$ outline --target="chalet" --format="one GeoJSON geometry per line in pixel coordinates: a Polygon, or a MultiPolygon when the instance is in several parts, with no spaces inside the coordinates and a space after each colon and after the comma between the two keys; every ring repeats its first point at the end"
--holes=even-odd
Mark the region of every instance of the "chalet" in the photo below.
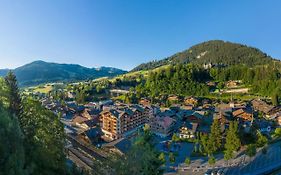
{"type": "Polygon", "coordinates": [[[157,114],[157,116],[161,117],[165,117],[176,118],[177,116],[175,111],[173,110],[168,110],[170,109],[166,110],[157,114]]]}
{"type": "Polygon", "coordinates": [[[242,81],[235,80],[237,81],[233,80],[231,80],[227,82],[226,85],[228,88],[234,88],[239,86],[241,82],[242,81]]]}
{"type": "Polygon", "coordinates": [[[185,110],[193,110],[194,108],[194,106],[192,105],[185,105],[181,107],[185,110]]]}
{"type": "Polygon", "coordinates": [[[202,108],[204,109],[211,110],[213,108],[212,104],[211,104],[205,103],[207,104],[203,104],[202,108]]]}
{"type": "Polygon", "coordinates": [[[214,87],[216,86],[216,82],[211,81],[207,81],[209,82],[206,82],[207,86],[214,87]]]}
{"type": "Polygon", "coordinates": [[[232,105],[231,104],[221,103],[222,104],[218,104],[215,109],[215,112],[220,113],[221,112],[225,113],[226,112],[232,112],[232,106],[231,108],[232,105]]]}
{"type": "Polygon", "coordinates": [[[255,111],[259,111],[264,113],[265,114],[269,113],[274,107],[275,106],[269,105],[265,102],[261,100],[252,100],[252,105],[255,111]]]}
{"type": "Polygon", "coordinates": [[[101,137],[102,133],[100,128],[91,128],[85,131],[80,134],[79,134],[78,138],[81,138],[88,143],[92,144],[96,144],[101,141],[101,137]]]}
{"type": "Polygon", "coordinates": [[[191,97],[186,97],[184,100],[184,104],[187,105],[192,105],[193,107],[197,106],[198,102],[198,99],[194,97],[190,96],[191,97]]]}
{"type": "Polygon", "coordinates": [[[93,119],[87,120],[83,122],[79,125],[79,126],[87,130],[98,126],[100,121],[98,120],[100,119],[97,118],[93,119]]]}
{"type": "Polygon", "coordinates": [[[166,137],[170,135],[175,128],[176,124],[176,120],[170,117],[160,117],[159,116],[151,118],[150,123],[149,121],[149,125],[151,129],[151,130],[154,134],[159,136],[162,137],[166,137]]]}
{"type": "Polygon", "coordinates": [[[89,112],[90,110],[87,108],[85,108],[81,114],[81,116],[88,119],[89,120],[92,118],[89,112]]]}
{"type": "Polygon", "coordinates": [[[179,97],[176,95],[171,95],[166,99],[171,102],[175,102],[179,101],[179,97]]]}
{"type": "Polygon", "coordinates": [[[84,128],[83,123],[84,125],[84,122],[88,120],[88,119],[79,115],[75,115],[75,116],[72,121],[72,125],[73,125],[84,128]]]}
{"type": "Polygon", "coordinates": [[[140,104],[144,106],[150,106],[151,104],[150,100],[143,98],[139,101],[139,105],[140,104]]]}
{"type": "Polygon", "coordinates": [[[197,112],[193,112],[193,113],[184,117],[183,119],[189,122],[196,123],[201,123],[203,119],[204,116],[197,112]]]}
{"type": "Polygon", "coordinates": [[[251,109],[249,108],[239,108],[241,109],[236,109],[236,110],[232,112],[233,117],[239,119],[243,121],[253,121],[253,113],[251,109]]]}
{"type": "Polygon", "coordinates": [[[100,109],[92,108],[92,110],[91,108],[89,112],[88,110],[88,112],[92,119],[93,118],[99,118],[101,111],[100,109]]]}
{"type": "Polygon", "coordinates": [[[192,139],[196,137],[196,134],[195,136],[198,127],[198,123],[192,123],[186,122],[180,127],[179,132],[179,137],[182,139],[187,139],[191,138],[192,139]]]}
{"type": "Polygon", "coordinates": [[[187,110],[183,109],[177,113],[178,117],[183,120],[188,116],[193,114],[195,112],[192,110],[187,110]]]}
{"type": "Polygon", "coordinates": [[[281,112],[281,106],[277,106],[273,107],[267,114],[266,112],[266,118],[269,119],[274,119],[279,116],[280,116],[281,112]]]}
{"type": "Polygon", "coordinates": [[[103,145],[102,148],[104,148],[104,149],[109,151],[115,153],[122,155],[128,152],[130,149],[132,145],[131,141],[128,139],[124,138],[120,138],[120,139],[115,140],[109,143],[103,145]]]}
{"type": "Polygon", "coordinates": [[[228,125],[232,120],[233,122],[233,117],[228,113],[218,112],[220,113],[216,113],[213,115],[213,119],[217,119],[221,125],[228,125]]]}

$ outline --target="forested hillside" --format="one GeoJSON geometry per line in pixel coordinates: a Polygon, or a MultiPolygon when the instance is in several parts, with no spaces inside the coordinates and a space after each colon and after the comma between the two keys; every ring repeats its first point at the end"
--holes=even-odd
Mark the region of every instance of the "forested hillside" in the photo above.
{"type": "Polygon", "coordinates": [[[154,61],[142,64],[133,69],[132,71],[147,70],[169,64],[188,63],[200,64],[201,65],[210,63],[214,65],[218,65],[225,66],[241,64],[246,65],[251,67],[256,65],[260,65],[267,64],[274,60],[269,56],[258,49],[244,45],[218,40],[212,40],[195,45],[184,51],[175,54],[167,58],[158,61],[154,61]]]}
{"type": "Polygon", "coordinates": [[[19,92],[15,76],[11,73],[4,79],[0,78],[0,148],[0,174],[5,175],[70,175],[75,173],[66,165],[66,160],[64,148],[65,140],[63,126],[56,115],[42,107],[40,103],[26,97],[22,98],[19,92]]]}
{"type": "MultiPolygon", "coordinates": [[[[49,63],[42,61],[36,61],[31,63],[15,69],[13,71],[16,75],[18,79],[20,86],[27,86],[36,85],[44,83],[61,82],[67,82],[80,80],[93,79],[101,77],[111,77],[122,74],[127,72],[116,68],[107,67],[95,68],[87,68],[79,65],[73,64],[63,64],[49,63]]],[[[4,76],[7,72],[7,70],[0,70],[0,75],[4,76]]]]}
{"type": "MultiPolygon", "coordinates": [[[[136,102],[143,97],[149,97],[151,100],[166,101],[168,96],[172,94],[183,96],[207,96],[211,94],[212,89],[216,88],[219,89],[223,89],[226,83],[231,80],[240,80],[243,84],[244,87],[249,87],[250,89],[249,93],[254,95],[271,97],[273,99],[277,99],[275,103],[281,102],[281,78],[280,65],[276,65],[273,63],[266,65],[260,65],[252,67],[249,67],[245,65],[236,65],[224,67],[215,67],[208,69],[204,69],[202,66],[194,64],[180,64],[167,66],[156,71],[150,71],[146,77],[142,77],[142,81],[139,80],[133,91],[136,93],[131,93],[125,98],[132,103],[136,102]],[[208,82],[215,82],[216,87],[208,86],[208,82]]],[[[127,84],[128,80],[122,82],[127,84]]],[[[136,81],[133,78],[132,81],[136,81]]]]}

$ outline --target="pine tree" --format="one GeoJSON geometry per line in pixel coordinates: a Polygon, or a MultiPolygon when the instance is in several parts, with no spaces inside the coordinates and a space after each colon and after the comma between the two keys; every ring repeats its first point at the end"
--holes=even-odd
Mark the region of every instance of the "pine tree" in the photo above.
{"type": "Polygon", "coordinates": [[[165,153],[162,152],[161,154],[160,152],[159,159],[162,163],[163,164],[165,164],[166,160],[166,158],[165,153]]]}
{"type": "Polygon", "coordinates": [[[221,128],[218,120],[216,119],[215,119],[212,124],[211,127],[211,131],[208,141],[209,152],[212,153],[216,152],[217,151],[221,148],[222,144],[222,139],[221,128]]]}
{"type": "Polygon", "coordinates": [[[238,123],[236,122],[230,122],[229,129],[227,130],[226,141],[225,145],[224,146],[225,148],[224,157],[227,161],[228,160],[232,158],[233,158],[233,152],[237,150],[238,150],[241,145],[241,143],[238,134],[238,123]]]}
{"type": "Polygon", "coordinates": [[[17,84],[17,80],[15,74],[11,71],[10,71],[5,78],[5,82],[8,89],[8,95],[9,109],[10,113],[14,115],[15,116],[20,117],[22,110],[21,98],[20,96],[19,89],[17,84]]]}

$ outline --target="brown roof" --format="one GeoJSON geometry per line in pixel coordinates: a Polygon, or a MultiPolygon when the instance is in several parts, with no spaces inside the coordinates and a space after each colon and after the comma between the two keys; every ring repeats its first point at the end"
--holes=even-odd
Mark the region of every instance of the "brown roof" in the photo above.
{"type": "Polygon", "coordinates": [[[247,111],[244,111],[241,107],[241,109],[236,110],[232,112],[233,116],[235,117],[244,113],[245,112],[247,111]]]}
{"type": "Polygon", "coordinates": [[[71,121],[74,123],[79,123],[80,124],[88,120],[88,119],[78,115],[79,116],[75,116],[75,118],[71,121]]]}
{"type": "Polygon", "coordinates": [[[170,117],[157,117],[157,118],[156,122],[163,127],[166,128],[170,127],[174,122],[175,122],[177,121],[170,117]]]}

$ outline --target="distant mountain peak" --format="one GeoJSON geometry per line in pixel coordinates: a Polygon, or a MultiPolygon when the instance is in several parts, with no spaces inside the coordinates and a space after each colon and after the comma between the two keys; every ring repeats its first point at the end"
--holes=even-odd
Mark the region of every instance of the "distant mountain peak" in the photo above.
{"type": "MultiPolygon", "coordinates": [[[[93,79],[103,77],[110,77],[126,73],[127,71],[115,68],[108,68],[104,67],[100,69],[83,67],[83,66],[76,64],[65,64],[51,63],[40,60],[37,60],[23,66],[17,68],[12,71],[14,71],[21,86],[26,86],[42,84],[43,83],[58,82],[81,81],[79,80],[93,79]]],[[[5,76],[9,70],[0,70],[0,76],[5,76]]]]}
{"type": "Polygon", "coordinates": [[[171,64],[185,63],[204,64],[212,63],[215,64],[232,65],[243,64],[249,66],[259,65],[267,63],[270,63],[273,59],[269,56],[258,49],[241,44],[220,40],[211,40],[209,41],[203,42],[195,45],[186,50],[177,53],[167,58],[161,60],[148,62],[149,63],[144,63],[136,67],[131,71],[147,70],[156,68],[164,65],[171,64]]]}

